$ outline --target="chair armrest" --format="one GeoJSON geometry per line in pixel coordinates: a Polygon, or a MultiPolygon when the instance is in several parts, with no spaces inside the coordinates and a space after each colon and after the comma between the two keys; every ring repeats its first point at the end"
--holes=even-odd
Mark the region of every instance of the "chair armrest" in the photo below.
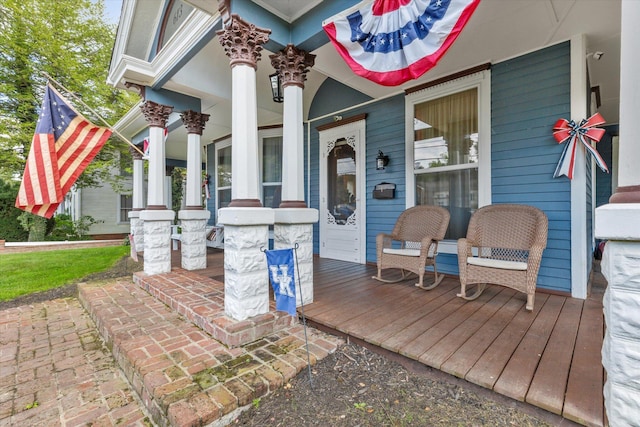
{"type": "Polygon", "coordinates": [[[382,245],[382,247],[387,247],[391,245],[391,242],[395,240],[400,241],[399,236],[393,235],[394,234],[382,233],[378,233],[376,237],[376,244],[378,245],[382,245]]]}
{"type": "Polygon", "coordinates": [[[438,240],[429,236],[427,236],[421,240],[421,256],[429,256],[431,253],[434,258],[437,254],[438,240]]]}
{"type": "Polygon", "coordinates": [[[457,242],[457,246],[458,258],[464,260],[466,264],[466,258],[472,256],[472,249],[474,246],[473,242],[465,238],[459,238],[457,242]]]}

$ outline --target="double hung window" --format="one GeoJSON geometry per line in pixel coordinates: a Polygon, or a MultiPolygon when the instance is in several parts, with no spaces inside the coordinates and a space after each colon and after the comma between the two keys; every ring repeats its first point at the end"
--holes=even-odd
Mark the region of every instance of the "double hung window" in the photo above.
{"type": "MultiPolygon", "coordinates": [[[[490,203],[490,142],[488,129],[490,125],[489,71],[483,72],[418,92],[407,96],[406,104],[408,121],[407,126],[407,157],[412,162],[407,164],[408,197],[406,205],[439,205],[449,210],[451,218],[445,240],[453,241],[465,236],[471,214],[479,207],[490,203]]],[[[445,245],[444,252],[452,250],[445,245]]]]}

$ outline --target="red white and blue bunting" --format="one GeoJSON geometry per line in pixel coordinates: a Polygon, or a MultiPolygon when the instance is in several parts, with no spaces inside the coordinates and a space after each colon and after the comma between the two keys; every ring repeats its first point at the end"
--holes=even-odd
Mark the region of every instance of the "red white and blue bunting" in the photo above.
{"type": "Polygon", "coordinates": [[[384,86],[397,86],[409,80],[418,78],[434,66],[454,42],[479,4],[480,0],[365,0],[357,5],[325,21],[322,26],[338,52],[356,74],[384,86]]]}
{"type": "Polygon", "coordinates": [[[595,127],[603,124],[606,122],[598,112],[587,119],[583,119],[579,124],[572,120],[560,119],[556,122],[553,128],[553,135],[558,143],[563,143],[567,141],[560,159],[554,174],[554,178],[564,175],[572,180],[576,157],[576,150],[579,140],[585,148],[594,158],[596,163],[603,172],[609,173],[607,165],[598,152],[588,139],[595,143],[599,142],[606,130],[595,127]]]}

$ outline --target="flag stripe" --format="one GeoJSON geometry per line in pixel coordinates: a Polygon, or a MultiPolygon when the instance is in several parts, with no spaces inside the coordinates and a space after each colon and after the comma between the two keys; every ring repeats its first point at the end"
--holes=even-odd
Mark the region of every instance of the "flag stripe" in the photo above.
{"type": "Polygon", "coordinates": [[[107,141],[111,134],[109,129],[95,126],[74,110],[62,96],[50,86],[47,87],[40,115],[27,160],[20,189],[16,199],[16,207],[40,216],[51,217],[75,182],[107,141]]]}

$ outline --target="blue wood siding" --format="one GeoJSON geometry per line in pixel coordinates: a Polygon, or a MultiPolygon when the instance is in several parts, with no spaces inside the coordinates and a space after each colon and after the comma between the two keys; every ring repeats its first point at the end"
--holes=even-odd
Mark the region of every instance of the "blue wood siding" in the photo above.
{"type": "Polygon", "coordinates": [[[552,178],[563,148],[552,136],[552,126],[558,118],[570,118],[570,44],[566,42],[507,61],[492,66],[492,203],[520,203],[536,206],[547,214],[549,221],[549,230],[547,248],[544,253],[538,280],[538,287],[565,292],[571,292],[571,183],[567,177],[552,178]]]}

